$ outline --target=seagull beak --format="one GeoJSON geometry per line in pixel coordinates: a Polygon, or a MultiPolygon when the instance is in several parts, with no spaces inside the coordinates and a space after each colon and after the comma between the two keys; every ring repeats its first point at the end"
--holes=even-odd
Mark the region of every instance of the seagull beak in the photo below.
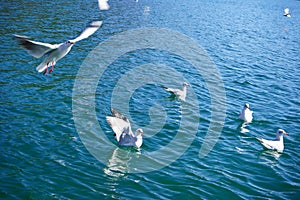
{"type": "Polygon", "coordinates": [[[284,135],[288,136],[289,135],[286,131],[284,134],[284,135]]]}

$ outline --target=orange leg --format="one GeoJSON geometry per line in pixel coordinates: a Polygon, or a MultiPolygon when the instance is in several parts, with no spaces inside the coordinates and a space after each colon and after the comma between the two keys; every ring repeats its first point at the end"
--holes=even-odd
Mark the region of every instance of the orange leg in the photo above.
{"type": "Polygon", "coordinates": [[[54,67],[56,63],[55,61],[52,61],[51,66],[52,64],[51,70],[50,68],[49,74],[53,72],[54,68],[54,67]]]}
{"type": "Polygon", "coordinates": [[[50,63],[47,63],[47,66],[43,73],[43,75],[46,75],[48,71],[48,64],[50,63]]]}

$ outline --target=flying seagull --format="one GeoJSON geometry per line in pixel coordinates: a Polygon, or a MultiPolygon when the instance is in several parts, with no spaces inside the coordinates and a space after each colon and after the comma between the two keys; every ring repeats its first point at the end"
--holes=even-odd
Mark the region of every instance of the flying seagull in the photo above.
{"type": "Polygon", "coordinates": [[[185,101],[186,98],[187,86],[189,86],[189,84],[185,82],[184,82],[182,86],[182,90],[178,89],[169,88],[164,86],[163,87],[165,90],[171,93],[183,101],[185,101]]]}
{"type": "Polygon", "coordinates": [[[250,107],[248,103],[247,102],[244,106],[244,107],[239,116],[239,119],[244,120],[244,121],[249,123],[250,122],[251,122],[253,118],[252,113],[254,112],[250,110],[250,107]]]}
{"type": "Polygon", "coordinates": [[[289,10],[289,8],[285,8],[284,11],[284,16],[289,17],[291,17],[289,10]]]}
{"type": "Polygon", "coordinates": [[[282,129],[278,129],[275,140],[268,140],[256,137],[257,140],[267,149],[271,150],[275,150],[281,153],[283,152],[284,148],[283,135],[287,135],[289,134],[282,129]]]}
{"type": "Polygon", "coordinates": [[[41,58],[39,57],[45,56],[44,60],[40,65],[35,68],[39,72],[43,72],[44,76],[48,71],[48,67],[51,62],[52,67],[49,71],[51,74],[57,61],[64,57],[71,49],[74,44],[79,41],[83,39],[87,38],[99,29],[102,24],[102,21],[95,21],[91,23],[90,23],[82,33],[76,38],[72,40],[69,40],[63,43],[59,44],[51,44],[33,41],[31,40],[27,37],[26,36],[14,35],[15,39],[18,41],[19,45],[23,48],[31,55],[36,58],[41,58]]]}
{"type": "Polygon", "coordinates": [[[120,146],[132,146],[138,148],[142,145],[143,142],[142,135],[144,133],[142,129],[140,128],[136,130],[136,134],[134,135],[131,129],[131,126],[129,120],[124,116],[120,113],[115,110],[116,109],[111,109],[112,115],[114,116],[107,116],[106,119],[108,123],[111,127],[113,130],[115,134],[114,135],[116,139],[120,146]]]}

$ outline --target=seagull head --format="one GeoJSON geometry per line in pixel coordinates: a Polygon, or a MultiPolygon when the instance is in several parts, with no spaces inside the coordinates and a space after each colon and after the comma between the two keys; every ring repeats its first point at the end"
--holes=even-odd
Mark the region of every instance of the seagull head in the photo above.
{"type": "Polygon", "coordinates": [[[244,106],[245,110],[246,108],[250,109],[250,106],[247,102],[244,106]]]}
{"type": "Polygon", "coordinates": [[[278,129],[277,132],[277,136],[286,135],[287,135],[289,134],[282,129],[278,129]]]}
{"type": "Polygon", "coordinates": [[[140,128],[136,130],[136,134],[137,136],[140,135],[144,134],[143,130],[140,128]]]}
{"type": "Polygon", "coordinates": [[[186,82],[183,83],[183,88],[189,86],[191,86],[186,82]]]}
{"type": "Polygon", "coordinates": [[[76,43],[73,41],[69,40],[65,42],[65,45],[70,46],[72,46],[76,43]]]}

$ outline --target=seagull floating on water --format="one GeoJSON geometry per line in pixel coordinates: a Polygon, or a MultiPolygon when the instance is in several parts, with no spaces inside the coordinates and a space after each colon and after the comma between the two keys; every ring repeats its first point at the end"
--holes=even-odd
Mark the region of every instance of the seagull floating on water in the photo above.
{"type": "Polygon", "coordinates": [[[189,84],[185,82],[184,82],[182,86],[182,90],[178,89],[169,88],[164,86],[163,87],[165,90],[171,93],[183,101],[185,101],[186,97],[187,90],[187,86],[189,86],[189,84]]]}
{"type": "Polygon", "coordinates": [[[287,135],[289,134],[282,129],[278,129],[275,140],[268,140],[256,137],[257,140],[267,149],[271,150],[275,150],[281,153],[283,152],[284,148],[283,135],[287,135]]]}
{"type": "Polygon", "coordinates": [[[110,7],[108,3],[108,0],[98,0],[98,5],[100,10],[108,10],[110,7]]]}
{"type": "Polygon", "coordinates": [[[250,122],[251,122],[253,118],[252,113],[254,112],[250,110],[250,107],[248,103],[247,102],[244,106],[244,107],[239,116],[239,119],[244,120],[244,121],[249,123],[250,122]]]}
{"type": "Polygon", "coordinates": [[[120,113],[113,109],[111,109],[112,115],[114,116],[107,116],[106,119],[108,123],[111,127],[113,130],[115,134],[114,135],[116,139],[120,146],[130,146],[138,148],[142,145],[143,141],[142,134],[144,133],[142,129],[140,128],[136,130],[136,134],[134,135],[131,129],[131,126],[129,120],[124,116],[120,113]]]}
{"type": "Polygon", "coordinates": [[[64,56],[70,52],[72,46],[77,42],[83,39],[87,38],[99,29],[102,24],[102,21],[95,21],[91,23],[90,23],[88,27],[76,38],[72,40],[69,40],[64,43],[58,44],[51,44],[33,41],[31,40],[27,37],[26,36],[14,35],[20,46],[24,48],[29,54],[36,58],[41,58],[39,57],[45,56],[44,60],[40,65],[35,68],[39,72],[43,72],[44,76],[48,71],[48,67],[51,62],[52,67],[49,71],[51,74],[57,61],[64,57],[64,56]]]}
{"type": "Polygon", "coordinates": [[[285,8],[284,11],[284,16],[289,17],[291,17],[289,10],[289,8],[285,8]]]}

